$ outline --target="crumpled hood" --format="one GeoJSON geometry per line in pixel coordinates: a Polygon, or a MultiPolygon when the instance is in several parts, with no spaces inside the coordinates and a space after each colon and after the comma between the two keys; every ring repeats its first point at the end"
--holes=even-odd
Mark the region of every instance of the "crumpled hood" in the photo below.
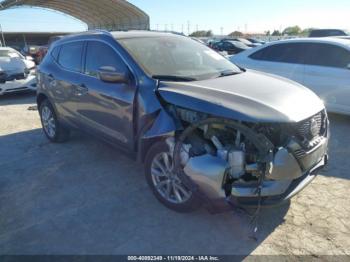
{"type": "Polygon", "coordinates": [[[307,118],[319,112],[324,109],[324,104],[314,93],[305,87],[292,81],[279,77],[251,70],[247,70],[247,72],[231,76],[201,81],[189,82],[160,82],[158,91],[165,101],[178,106],[218,116],[245,121],[270,122],[298,122],[307,118]]]}

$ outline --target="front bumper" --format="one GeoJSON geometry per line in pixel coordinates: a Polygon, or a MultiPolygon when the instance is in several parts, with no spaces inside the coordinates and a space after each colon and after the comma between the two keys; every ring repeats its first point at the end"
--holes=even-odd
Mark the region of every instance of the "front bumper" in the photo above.
{"type": "MultiPolygon", "coordinates": [[[[299,149],[292,140],[286,148],[280,148],[274,155],[272,171],[267,175],[261,185],[257,181],[245,181],[237,180],[231,184],[225,184],[230,187],[231,196],[227,200],[234,204],[242,206],[256,206],[261,196],[261,204],[267,206],[276,205],[291,198],[308,185],[315,177],[318,171],[324,167],[328,161],[327,151],[328,145],[328,137],[323,137],[318,145],[303,155],[294,152],[299,149]],[[261,186],[261,192],[259,196],[258,189],[261,186]]],[[[209,155],[202,156],[190,159],[184,169],[184,173],[197,185],[200,190],[201,195],[205,195],[207,199],[215,205],[226,197],[227,192],[224,188],[223,183],[225,180],[225,171],[227,167],[227,163],[218,157],[214,157],[209,155]]]]}
{"type": "MultiPolygon", "coordinates": [[[[318,172],[326,166],[328,161],[328,155],[324,155],[321,161],[319,162],[302,176],[290,182],[285,191],[279,195],[267,196],[262,196],[261,206],[273,206],[282,204],[290,199],[304,189],[307,185],[311,183],[313,179],[317,176],[318,172]]],[[[235,204],[241,206],[249,206],[253,207],[257,205],[258,201],[258,197],[255,193],[250,196],[231,196],[230,201],[235,204]]]]}
{"type": "Polygon", "coordinates": [[[25,79],[18,80],[8,81],[3,84],[0,84],[0,95],[4,95],[2,94],[17,92],[29,90],[36,90],[36,78],[34,74],[31,74],[25,79]]]}

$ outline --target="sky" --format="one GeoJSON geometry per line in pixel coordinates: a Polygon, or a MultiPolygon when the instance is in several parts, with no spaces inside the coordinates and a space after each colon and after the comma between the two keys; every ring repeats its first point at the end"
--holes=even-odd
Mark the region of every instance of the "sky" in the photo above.
{"type": "MultiPolygon", "coordinates": [[[[183,31],[184,33],[200,30],[211,30],[216,34],[227,34],[236,30],[249,33],[262,33],[268,30],[282,30],[288,26],[298,25],[302,28],[331,28],[350,29],[349,21],[350,1],[346,0],[251,0],[247,1],[239,0],[130,0],[130,2],[145,11],[150,17],[151,29],[183,31]]],[[[82,31],[88,29],[85,24],[69,16],[59,13],[36,8],[18,8],[0,11],[0,23],[4,31],[22,31],[71,32],[82,31]]]]}

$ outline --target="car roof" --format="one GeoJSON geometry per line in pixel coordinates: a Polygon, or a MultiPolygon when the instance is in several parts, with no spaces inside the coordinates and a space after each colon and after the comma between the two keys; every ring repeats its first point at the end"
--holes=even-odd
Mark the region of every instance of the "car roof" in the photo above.
{"type": "Polygon", "coordinates": [[[345,46],[350,47],[350,42],[348,39],[344,39],[336,37],[322,37],[318,38],[297,38],[284,40],[280,40],[275,42],[271,42],[271,44],[286,43],[302,42],[304,43],[308,42],[317,43],[323,43],[336,44],[345,46]]]}
{"type": "Polygon", "coordinates": [[[348,36],[333,36],[336,38],[340,39],[344,39],[349,40],[350,38],[350,36],[346,35],[348,36]]]}
{"type": "Polygon", "coordinates": [[[238,44],[236,43],[241,44],[245,44],[237,40],[226,40],[223,42],[228,42],[238,44]]]}
{"type": "Polygon", "coordinates": [[[139,30],[136,30],[132,31],[114,31],[109,33],[116,39],[136,38],[155,37],[159,37],[164,36],[162,37],[177,36],[181,36],[183,35],[167,32],[163,32],[147,31],[139,30]]]}
{"type": "Polygon", "coordinates": [[[328,28],[330,29],[313,29],[309,31],[313,32],[317,32],[332,31],[345,31],[341,29],[332,28],[328,28]]]}
{"type": "Polygon", "coordinates": [[[163,32],[145,31],[141,30],[127,31],[114,31],[110,32],[103,30],[89,30],[91,31],[80,32],[82,33],[70,34],[65,36],[58,40],[53,42],[52,45],[53,47],[73,40],[80,40],[88,38],[97,38],[101,36],[104,36],[111,37],[117,40],[122,39],[138,38],[153,37],[167,36],[168,37],[181,37],[184,35],[167,32],[163,32]]]}

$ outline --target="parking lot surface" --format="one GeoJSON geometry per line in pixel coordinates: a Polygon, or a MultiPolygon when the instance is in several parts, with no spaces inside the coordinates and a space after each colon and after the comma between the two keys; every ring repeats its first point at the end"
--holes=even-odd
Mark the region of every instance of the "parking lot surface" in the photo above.
{"type": "Polygon", "coordinates": [[[0,254],[179,254],[282,254],[311,255],[316,256],[338,254],[350,254],[350,117],[330,115],[331,127],[330,163],[310,185],[286,205],[275,208],[263,210],[259,222],[258,240],[250,239],[252,228],[248,215],[238,210],[213,215],[202,209],[190,214],[178,214],[163,207],[153,196],[145,181],[142,167],[112,147],[80,133],[73,133],[70,141],[64,144],[51,144],[42,134],[38,112],[27,109],[35,104],[35,96],[31,94],[23,94],[0,97],[0,254]]]}

